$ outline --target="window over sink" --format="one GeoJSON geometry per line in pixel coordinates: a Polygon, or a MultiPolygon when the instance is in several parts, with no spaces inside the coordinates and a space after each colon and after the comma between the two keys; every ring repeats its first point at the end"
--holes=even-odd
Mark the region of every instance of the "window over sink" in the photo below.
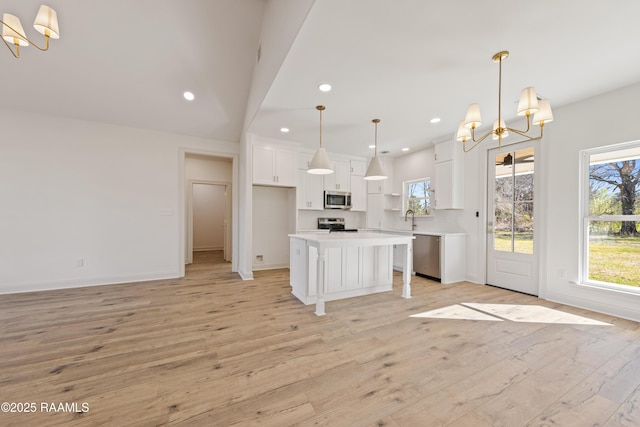
{"type": "Polygon", "coordinates": [[[431,214],[432,205],[431,204],[431,179],[428,177],[403,182],[403,209],[402,214],[404,215],[407,210],[413,211],[415,216],[427,216],[431,214]]]}

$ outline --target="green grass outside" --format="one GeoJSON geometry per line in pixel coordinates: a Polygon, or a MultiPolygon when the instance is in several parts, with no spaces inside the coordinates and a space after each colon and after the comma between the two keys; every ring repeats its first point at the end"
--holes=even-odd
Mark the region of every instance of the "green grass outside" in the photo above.
{"type": "MultiPolygon", "coordinates": [[[[529,232],[530,233],[515,233],[514,240],[514,251],[517,253],[533,254],[533,233],[529,232]]],[[[511,233],[497,232],[495,234],[494,246],[495,250],[502,251],[511,252],[511,233]]]]}
{"type": "MultiPolygon", "coordinates": [[[[592,236],[589,245],[589,279],[599,281],[631,286],[640,287],[640,237],[592,236]]],[[[522,253],[533,253],[533,241],[531,233],[516,233],[514,241],[515,252],[522,253]]],[[[511,252],[511,242],[509,233],[495,233],[494,248],[500,251],[511,252]]]]}
{"type": "Polygon", "coordinates": [[[640,287],[640,237],[625,237],[609,236],[597,237],[591,236],[589,244],[589,279],[594,280],[631,286],[640,287]]]}

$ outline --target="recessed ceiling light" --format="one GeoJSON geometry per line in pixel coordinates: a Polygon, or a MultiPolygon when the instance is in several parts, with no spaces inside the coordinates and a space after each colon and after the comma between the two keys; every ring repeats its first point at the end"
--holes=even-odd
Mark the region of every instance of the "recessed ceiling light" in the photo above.
{"type": "Polygon", "coordinates": [[[327,83],[323,83],[318,86],[318,89],[323,92],[327,92],[331,90],[332,88],[333,87],[329,84],[327,83]]]}
{"type": "Polygon", "coordinates": [[[373,149],[377,146],[374,145],[369,145],[368,148],[373,149]]]}
{"type": "Polygon", "coordinates": [[[405,147],[406,148],[402,148],[403,153],[404,152],[409,151],[409,148],[405,147]]]}
{"type": "Polygon", "coordinates": [[[430,120],[430,123],[435,124],[435,123],[439,123],[441,120],[439,117],[435,117],[430,120]]]}
{"type": "Polygon", "coordinates": [[[193,93],[189,91],[185,91],[183,94],[183,96],[186,100],[191,101],[192,101],[196,98],[195,97],[193,93]]]}
{"type": "Polygon", "coordinates": [[[290,130],[289,128],[283,127],[281,129],[280,127],[280,132],[284,133],[288,133],[290,130]]]}

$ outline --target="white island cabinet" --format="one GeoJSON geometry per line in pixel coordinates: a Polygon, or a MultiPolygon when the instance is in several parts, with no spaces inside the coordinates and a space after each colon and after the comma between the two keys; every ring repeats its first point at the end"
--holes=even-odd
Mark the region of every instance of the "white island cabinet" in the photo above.
{"type": "Polygon", "coordinates": [[[316,304],[315,315],[325,315],[324,302],[328,301],[359,296],[392,290],[393,278],[393,245],[403,245],[406,253],[403,271],[403,298],[411,298],[410,286],[413,236],[366,232],[350,233],[303,233],[290,235],[290,281],[293,295],[305,304],[316,304]]]}

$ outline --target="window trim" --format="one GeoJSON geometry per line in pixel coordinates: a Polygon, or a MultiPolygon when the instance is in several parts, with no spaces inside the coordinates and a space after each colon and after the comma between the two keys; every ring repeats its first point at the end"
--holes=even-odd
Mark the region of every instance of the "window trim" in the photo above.
{"type": "Polygon", "coordinates": [[[622,143],[608,145],[589,149],[581,150],[579,160],[579,221],[580,226],[579,243],[578,275],[579,277],[577,285],[588,288],[612,291],[636,295],[640,295],[640,287],[626,285],[600,281],[589,279],[589,221],[598,220],[615,222],[627,220],[631,220],[640,222],[640,215],[590,215],[589,206],[590,199],[589,188],[590,175],[589,171],[591,156],[606,153],[636,148],[640,150],[640,140],[635,140],[622,143]]]}
{"type": "Polygon", "coordinates": [[[409,209],[408,205],[409,201],[408,192],[408,188],[409,184],[420,182],[429,181],[429,186],[427,192],[428,192],[429,212],[427,215],[417,214],[413,215],[417,218],[424,218],[431,217],[434,209],[432,205],[432,196],[433,190],[431,187],[432,180],[429,176],[421,178],[411,180],[403,181],[402,194],[402,207],[401,216],[404,216],[406,211],[409,209]]]}

